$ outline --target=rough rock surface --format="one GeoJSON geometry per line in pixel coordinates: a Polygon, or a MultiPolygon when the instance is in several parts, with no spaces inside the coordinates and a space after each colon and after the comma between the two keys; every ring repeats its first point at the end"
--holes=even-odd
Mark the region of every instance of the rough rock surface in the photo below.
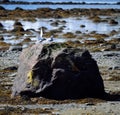
{"type": "Polygon", "coordinates": [[[24,97],[43,97],[55,99],[73,99],[85,97],[100,97],[104,95],[104,86],[103,81],[100,75],[98,67],[95,60],[92,58],[88,50],[86,50],[75,48],[62,48],[57,44],[49,44],[45,45],[39,44],[37,44],[22,51],[22,53],[20,57],[20,62],[18,70],[18,75],[17,75],[13,85],[12,92],[12,96],[19,94],[24,97]]]}

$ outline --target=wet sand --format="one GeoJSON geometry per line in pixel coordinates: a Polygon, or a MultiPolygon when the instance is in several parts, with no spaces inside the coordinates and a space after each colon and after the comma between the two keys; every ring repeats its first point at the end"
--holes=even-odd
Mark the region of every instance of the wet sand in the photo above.
{"type": "MultiPolygon", "coordinates": [[[[52,100],[41,98],[34,98],[30,100],[24,100],[19,97],[12,99],[10,97],[11,93],[11,89],[14,79],[17,74],[17,69],[19,65],[19,56],[21,52],[21,48],[23,48],[23,44],[32,45],[35,43],[35,40],[32,41],[33,33],[28,30],[23,29],[24,26],[17,23],[12,30],[7,30],[3,28],[5,27],[0,27],[0,114],[4,114],[8,113],[13,114],[24,114],[22,113],[29,114],[58,114],[56,115],[63,114],[65,115],[70,114],[74,115],[79,114],[95,114],[101,115],[106,114],[113,115],[113,114],[120,115],[120,96],[116,99],[114,95],[120,95],[120,61],[120,36],[119,38],[120,30],[120,11],[112,9],[107,10],[93,9],[74,9],[70,10],[56,9],[57,10],[49,9],[42,9],[34,10],[27,10],[17,9],[12,11],[4,10],[0,10],[0,21],[10,20],[18,22],[22,19],[23,20],[35,22],[37,17],[39,19],[43,18],[47,19],[52,22],[52,26],[56,26],[59,28],[59,24],[63,26],[69,22],[63,18],[74,18],[81,21],[81,17],[85,17],[95,23],[100,24],[107,24],[113,27],[117,27],[117,30],[108,30],[108,33],[99,33],[96,31],[88,32],[90,31],[80,32],[79,29],[74,32],[67,32],[64,28],[60,28],[63,31],[53,30],[45,30],[45,37],[50,37],[50,35],[54,33],[55,39],[59,38],[63,38],[68,41],[65,43],[60,43],[63,45],[76,47],[83,48],[87,48],[91,53],[93,57],[97,61],[105,86],[105,91],[113,96],[114,99],[108,100],[88,98],[75,100],[66,100],[60,101],[52,100]],[[10,36],[16,36],[8,39],[13,40],[17,40],[21,39],[23,40],[23,36],[24,36],[24,41],[14,44],[8,43],[5,40],[5,35],[10,36]],[[55,18],[51,21],[50,18],[55,18]],[[25,36],[24,35],[25,34],[30,36],[25,36]],[[16,47],[11,47],[11,45],[14,46],[16,47]]],[[[84,23],[79,27],[84,29],[86,25],[84,23]]],[[[37,31],[39,30],[34,30],[37,31]]]]}

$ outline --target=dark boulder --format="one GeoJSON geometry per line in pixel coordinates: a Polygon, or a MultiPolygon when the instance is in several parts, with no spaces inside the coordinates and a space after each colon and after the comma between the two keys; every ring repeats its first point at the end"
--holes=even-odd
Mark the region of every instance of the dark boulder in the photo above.
{"type": "Polygon", "coordinates": [[[0,25],[0,29],[4,27],[3,26],[1,22],[0,25]]]}
{"type": "Polygon", "coordinates": [[[14,27],[17,26],[24,26],[21,24],[22,23],[17,21],[14,23],[14,27]]]}
{"type": "Polygon", "coordinates": [[[7,10],[2,6],[0,6],[0,10],[7,10]]]}
{"type": "Polygon", "coordinates": [[[3,36],[0,36],[0,40],[4,40],[3,36]]]}
{"type": "Polygon", "coordinates": [[[11,31],[14,32],[25,32],[24,28],[20,26],[18,26],[14,27],[15,28],[11,31]]]}
{"type": "Polygon", "coordinates": [[[16,7],[15,10],[22,11],[23,11],[23,9],[19,7],[16,7]]]}
{"type": "Polygon", "coordinates": [[[24,29],[22,24],[21,23],[21,22],[16,21],[14,24],[14,30],[13,28],[12,32],[24,32],[24,29]]]}
{"type": "Polygon", "coordinates": [[[117,25],[118,23],[118,22],[112,19],[112,20],[109,21],[109,24],[113,25],[117,25]]]}
{"type": "Polygon", "coordinates": [[[49,44],[47,45],[37,44],[30,47],[28,48],[23,50],[21,55],[20,58],[20,64],[18,70],[18,75],[17,75],[13,85],[12,92],[12,96],[19,95],[23,96],[24,97],[42,97],[54,99],[76,99],[86,97],[100,97],[104,95],[104,86],[103,81],[100,75],[98,67],[96,62],[91,56],[88,50],[86,50],[75,48],[63,48],[58,44],[49,44]]]}

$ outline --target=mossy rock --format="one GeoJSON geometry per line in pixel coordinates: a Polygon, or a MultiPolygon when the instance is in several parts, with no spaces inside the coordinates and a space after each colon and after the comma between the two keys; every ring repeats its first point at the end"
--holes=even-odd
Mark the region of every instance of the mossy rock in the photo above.
{"type": "Polygon", "coordinates": [[[110,33],[111,36],[112,34],[112,36],[118,33],[116,30],[112,30],[110,33]]]}
{"type": "Polygon", "coordinates": [[[8,49],[11,44],[6,43],[2,41],[0,41],[0,49],[8,49]]]}
{"type": "Polygon", "coordinates": [[[36,22],[36,18],[33,17],[32,19],[32,17],[30,18],[27,17],[22,20],[25,21],[36,22]]]}
{"type": "Polygon", "coordinates": [[[63,37],[68,38],[75,38],[77,36],[73,34],[74,33],[68,32],[64,34],[63,33],[63,37]]]}
{"type": "Polygon", "coordinates": [[[77,34],[81,34],[83,32],[79,31],[74,32],[77,34]]]}
{"type": "Polygon", "coordinates": [[[31,39],[29,38],[27,38],[22,41],[24,42],[31,42],[31,39]]]}
{"type": "Polygon", "coordinates": [[[52,22],[51,25],[54,26],[58,26],[60,24],[56,21],[54,22],[52,22]]]}
{"type": "Polygon", "coordinates": [[[68,47],[72,47],[77,48],[82,46],[81,42],[77,40],[75,41],[67,41],[66,43],[68,47]]]}
{"type": "Polygon", "coordinates": [[[14,24],[14,26],[23,26],[21,23],[21,22],[16,21],[14,24]]]}
{"type": "Polygon", "coordinates": [[[109,35],[105,34],[97,34],[97,33],[91,36],[97,39],[99,39],[109,37],[109,35]]]}
{"type": "Polygon", "coordinates": [[[105,43],[106,41],[102,38],[94,40],[85,40],[85,42],[83,43],[88,44],[93,44],[97,45],[95,44],[105,43]]]}
{"type": "Polygon", "coordinates": [[[109,39],[108,43],[116,43],[114,44],[120,43],[120,38],[115,38],[110,40],[109,39]]]}
{"type": "Polygon", "coordinates": [[[53,29],[55,30],[50,30],[50,31],[45,33],[44,36],[48,38],[52,36],[53,34],[54,37],[58,37],[58,34],[62,32],[62,31],[58,29],[53,29]]]}
{"type": "Polygon", "coordinates": [[[92,17],[90,18],[94,21],[93,22],[99,23],[97,22],[101,22],[101,18],[98,16],[94,16],[96,17],[92,17]]]}
{"type": "Polygon", "coordinates": [[[12,31],[13,32],[25,32],[24,28],[20,26],[16,26],[12,31]]]}

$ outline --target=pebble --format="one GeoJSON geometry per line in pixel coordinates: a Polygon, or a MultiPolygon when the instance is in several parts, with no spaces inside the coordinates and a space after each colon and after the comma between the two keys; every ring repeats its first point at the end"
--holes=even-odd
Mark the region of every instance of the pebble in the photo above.
{"type": "Polygon", "coordinates": [[[9,51],[22,51],[22,46],[10,46],[9,51]]]}

